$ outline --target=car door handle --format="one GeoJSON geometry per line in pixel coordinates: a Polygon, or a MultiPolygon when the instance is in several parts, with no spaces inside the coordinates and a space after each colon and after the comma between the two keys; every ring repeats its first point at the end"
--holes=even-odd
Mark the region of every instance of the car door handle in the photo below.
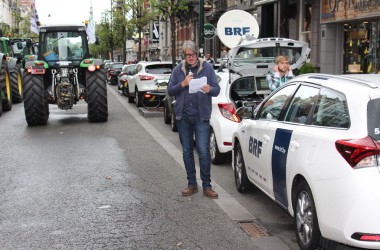
{"type": "Polygon", "coordinates": [[[268,135],[263,135],[263,139],[264,143],[266,143],[270,140],[270,136],[268,135]]]}
{"type": "Polygon", "coordinates": [[[291,141],[290,144],[290,148],[289,146],[290,150],[294,151],[299,148],[300,145],[299,144],[297,141],[291,141]]]}

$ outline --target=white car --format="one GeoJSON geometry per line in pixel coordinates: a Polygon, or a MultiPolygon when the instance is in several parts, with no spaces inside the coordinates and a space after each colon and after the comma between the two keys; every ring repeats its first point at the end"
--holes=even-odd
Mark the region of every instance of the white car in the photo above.
{"type": "Polygon", "coordinates": [[[318,245],[322,242],[336,242],[358,248],[373,249],[380,249],[380,161],[380,75],[342,75],[306,74],[295,78],[268,96],[254,111],[251,118],[243,119],[233,136],[233,166],[237,190],[243,192],[249,189],[252,184],[262,191],[293,217],[297,240],[301,249],[323,249],[318,245]]]}
{"type": "Polygon", "coordinates": [[[217,77],[222,79],[219,82],[221,89],[220,94],[216,97],[212,97],[212,112],[210,122],[211,127],[210,142],[210,150],[211,160],[213,164],[223,164],[231,153],[232,147],[232,136],[233,132],[237,127],[240,121],[239,117],[236,115],[236,111],[239,107],[247,105],[255,105],[262,101],[271,92],[266,81],[266,74],[272,69],[275,64],[275,57],[280,54],[288,55],[292,69],[295,71],[303,65],[307,59],[310,51],[307,44],[302,42],[284,38],[270,38],[266,39],[259,39],[244,41],[238,46],[233,48],[229,51],[228,62],[228,70],[226,69],[221,72],[217,72],[217,77]]]}
{"type": "MultiPolygon", "coordinates": [[[[138,107],[142,107],[142,99],[145,93],[149,91],[155,91],[158,85],[164,82],[168,82],[173,68],[171,62],[161,62],[157,61],[147,62],[146,61],[137,63],[133,76],[129,80],[128,84],[129,96],[128,95],[129,102],[133,102],[133,99],[138,107]]],[[[162,85],[160,89],[163,89],[162,85]]]]}
{"type": "Polygon", "coordinates": [[[119,75],[118,76],[118,90],[122,92],[124,96],[129,97],[129,94],[128,83],[132,77],[134,70],[135,72],[136,64],[127,64],[123,66],[119,75]]]}

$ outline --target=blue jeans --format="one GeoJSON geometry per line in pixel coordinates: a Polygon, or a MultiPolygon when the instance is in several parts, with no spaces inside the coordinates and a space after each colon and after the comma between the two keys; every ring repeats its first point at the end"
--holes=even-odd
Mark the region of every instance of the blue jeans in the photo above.
{"type": "Polygon", "coordinates": [[[210,132],[210,126],[209,121],[201,121],[199,116],[190,116],[183,114],[181,120],[177,120],[177,125],[179,136],[180,141],[182,146],[183,154],[183,159],[185,167],[187,173],[188,185],[191,186],[197,186],[196,177],[196,173],[194,157],[193,151],[194,141],[193,137],[195,133],[196,148],[199,156],[200,174],[201,179],[203,188],[211,188],[211,176],[210,172],[211,166],[211,161],[209,148],[210,132]]]}

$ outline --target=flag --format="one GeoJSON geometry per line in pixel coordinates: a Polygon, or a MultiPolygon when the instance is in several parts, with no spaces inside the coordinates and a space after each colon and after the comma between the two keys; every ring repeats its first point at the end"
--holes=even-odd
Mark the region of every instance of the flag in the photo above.
{"type": "Polygon", "coordinates": [[[40,24],[40,23],[37,11],[35,4],[35,0],[32,0],[31,8],[30,25],[30,31],[37,34],[39,33],[38,28],[38,27],[40,24]]]}
{"type": "Polygon", "coordinates": [[[153,22],[153,32],[152,30],[153,34],[153,39],[151,39],[155,42],[159,42],[159,32],[158,27],[157,27],[155,22],[153,22]]]}
{"type": "Polygon", "coordinates": [[[95,43],[96,40],[95,35],[95,24],[93,16],[93,12],[92,1],[90,7],[90,12],[88,22],[86,29],[87,34],[88,38],[88,42],[91,43],[95,43]]]}

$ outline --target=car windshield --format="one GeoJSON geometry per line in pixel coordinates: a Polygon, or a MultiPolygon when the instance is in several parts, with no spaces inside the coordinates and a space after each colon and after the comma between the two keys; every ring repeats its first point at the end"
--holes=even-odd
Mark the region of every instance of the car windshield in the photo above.
{"type": "Polygon", "coordinates": [[[109,68],[110,69],[120,69],[124,66],[123,65],[122,63],[114,63],[116,64],[111,64],[109,68]]]}
{"type": "Polygon", "coordinates": [[[155,74],[171,74],[172,70],[172,64],[157,64],[153,65],[147,65],[145,69],[146,73],[155,74]]]}
{"type": "Polygon", "coordinates": [[[81,32],[76,31],[71,32],[53,32],[45,33],[43,38],[44,44],[42,44],[42,54],[45,60],[47,61],[72,60],[70,61],[77,60],[82,60],[86,52],[83,45],[84,43],[81,32]]]}
{"type": "Polygon", "coordinates": [[[288,47],[276,47],[254,48],[249,48],[241,47],[237,53],[234,59],[234,66],[239,67],[248,64],[267,64],[274,63],[276,56],[280,55],[284,55],[288,56],[290,65],[296,63],[301,56],[302,48],[288,47]]]}

